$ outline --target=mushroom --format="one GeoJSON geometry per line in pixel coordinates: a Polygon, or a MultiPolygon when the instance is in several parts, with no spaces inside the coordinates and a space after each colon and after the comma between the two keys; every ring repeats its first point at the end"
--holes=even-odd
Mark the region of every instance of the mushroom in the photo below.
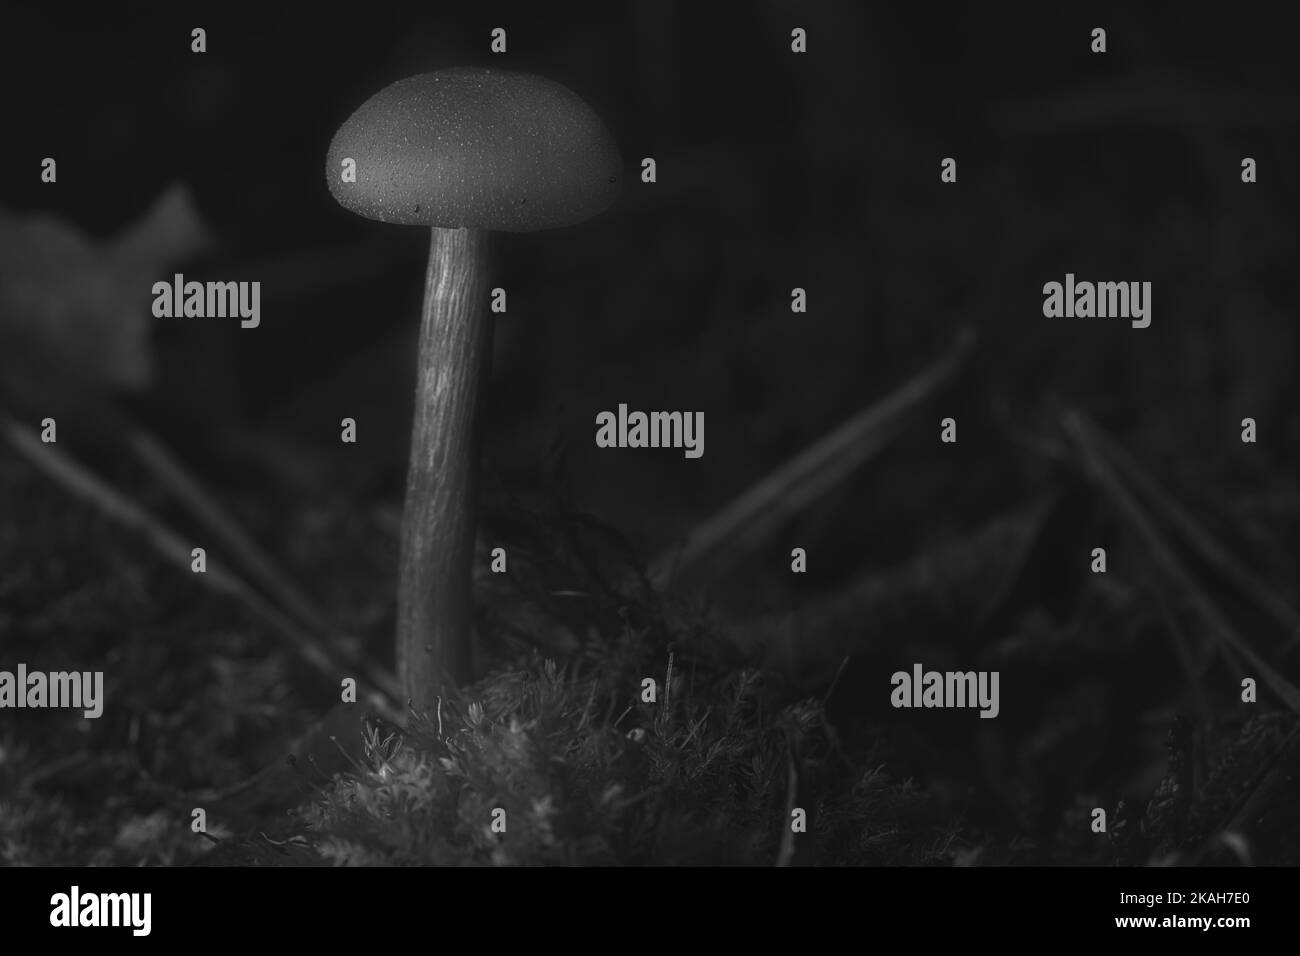
{"type": "Polygon", "coordinates": [[[397,610],[397,667],[403,691],[413,706],[428,711],[439,695],[469,679],[472,668],[473,595],[471,567],[474,554],[479,395],[490,367],[491,319],[486,306],[489,252],[487,231],[525,232],[576,224],[611,205],[621,185],[622,160],[609,131],[588,105],[563,85],[538,76],[492,69],[456,68],[410,77],[386,87],[361,105],[336,132],[328,152],[326,174],[331,193],[340,204],[364,218],[432,228],[418,350],[416,398],[401,536],[397,610]]]}

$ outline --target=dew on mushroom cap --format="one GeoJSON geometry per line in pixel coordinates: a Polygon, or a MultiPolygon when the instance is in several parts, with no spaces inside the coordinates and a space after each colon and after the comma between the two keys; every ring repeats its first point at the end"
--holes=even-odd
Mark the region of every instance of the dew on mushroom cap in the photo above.
{"type": "Polygon", "coordinates": [[[621,157],[606,128],[590,107],[564,86],[543,77],[490,69],[459,68],[415,76],[392,84],[367,100],[340,128],[329,147],[326,172],[330,191],[341,205],[364,217],[391,223],[522,232],[570,225],[594,216],[612,203],[619,190],[621,157]],[[347,157],[356,162],[356,183],[343,182],[338,172],[347,157]]]}

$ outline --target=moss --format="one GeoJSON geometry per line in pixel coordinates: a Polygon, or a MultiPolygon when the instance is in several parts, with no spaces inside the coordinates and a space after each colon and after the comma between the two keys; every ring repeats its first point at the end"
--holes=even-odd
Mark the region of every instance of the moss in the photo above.
{"type": "Polygon", "coordinates": [[[304,833],[320,855],[335,864],[591,865],[630,864],[770,864],[776,861],[795,806],[818,823],[796,839],[794,860],[847,863],[938,861],[947,849],[938,825],[927,842],[898,820],[897,807],[917,798],[908,786],[878,769],[855,773],[838,761],[820,703],[808,699],[777,707],[756,671],[716,671],[702,661],[665,656],[657,681],[657,703],[641,703],[642,685],[615,661],[585,674],[544,660],[493,675],[474,688],[473,702],[418,719],[406,735],[370,731],[365,766],[340,777],[303,815],[304,833]],[[798,777],[792,802],[789,784],[791,771],[798,777]],[[505,831],[493,832],[494,815],[505,831]]]}

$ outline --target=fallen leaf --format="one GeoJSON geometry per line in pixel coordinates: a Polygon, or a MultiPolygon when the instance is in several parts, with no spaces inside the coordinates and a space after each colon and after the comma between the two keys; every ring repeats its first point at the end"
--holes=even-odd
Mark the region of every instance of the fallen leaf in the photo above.
{"type": "Polygon", "coordinates": [[[48,214],[21,216],[0,210],[0,380],[39,374],[83,387],[134,390],[150,385],[155,371],[149,336],[154,282],[170,279],[170,266],[211,249],[213,240],[184,184],[172,184],[139,219],[109,241],[96,242],[75,225],[48,214]]]}

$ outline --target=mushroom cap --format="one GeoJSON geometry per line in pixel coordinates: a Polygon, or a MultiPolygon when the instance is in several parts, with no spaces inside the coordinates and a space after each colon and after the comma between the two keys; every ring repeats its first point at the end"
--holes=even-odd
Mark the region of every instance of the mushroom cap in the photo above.
{"type": "Polygon", "coordinates": [[[592,217],[610,205],[620,190],[623,170],[620,154],[607,127],[584,101],[561,84],[535,75],[482,68],[453,68],[399,80],[372,96],[346,120],[331,141],[325,170],[331,193],[342,206],[362,216],[384,222],[451,228],[461,227],[523,232],[569,225],[592,217]],[[356,182],[343,182],[343,163],[348,157],[356,162],[356,182]]]}

